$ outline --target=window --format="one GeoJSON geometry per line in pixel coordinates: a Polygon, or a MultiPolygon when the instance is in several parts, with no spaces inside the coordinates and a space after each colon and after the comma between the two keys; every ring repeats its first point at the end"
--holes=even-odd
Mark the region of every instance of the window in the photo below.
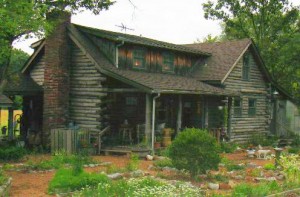
{"type": "Polygon", "coordinates": [[[137,105],[137,97],[126,97],[126,105],[131,105],[129,106],[137,105]]]}
{"type": "Polygon", "coordinates": [[[233,106],[234,110],[234,116],[237,117],[241,117],[242,115],[242,100],[240,98],[236,98],[235,97],[233,106]]]}
{"type": "Polygon", "coordinates": [[[245,80],[249,80],[250,78],[250,57],[248,53],[246,53],[243,57],[243,62],[242,75],[242,79],[245,80]]]}
{"type": "Polygon", "coordinates": [[[250,99],[249,97],[248,104],[248,115],[251,116],[255,116],[256,114],[256,99],[250,99]]]}
{"type": "Polygon", "coordinates": [[[164,53],[163,54],[163,60],[162,71],[167,72],[174,72],[174,55],[172,53],[166,52],[164,53]]]}
{"type": "Polygon", "coordinates": [[[133,50],[133,68],[140,69],[145,69],[146,62],[145,59],[146,53],[144,49],[141,48],[137,48],[133,50]]]}

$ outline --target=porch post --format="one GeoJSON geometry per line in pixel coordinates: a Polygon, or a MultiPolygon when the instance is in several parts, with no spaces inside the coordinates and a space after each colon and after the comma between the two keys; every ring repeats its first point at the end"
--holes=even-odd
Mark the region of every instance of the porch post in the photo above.
{"type": "Polygon", "coordinates": [[[13,129],[14,131],[13,124],[13,108],[11,107],[8,108],[8,114],[9,112],[8,117],[8,132],[9,140],[12,140],[14,136],[13,131],[14,133],[13,129]]]}
{"type": "Polygon", "coordinates": [[[204,114],[205,118],[204,116],[205,120],[204,118],[205,122],[204,120],[205,126],[205,128],[208,129],[209,119],[208,115],[209,117],[208,107],[208,101],[206,97],[205,102],[205,116],[204,114]]]}
{"type": "Polygon", "coordinates": [[[150,94],[146,94],[146,101],[145,118],[145,137],[147,145],[150,145],[150,140],[151,124],[151,96],[150,94]]]}
{"type": "Polygon", "coordinates": [[[177,133],[179,133],[182,125],[182,96],[180,95],[178,95],[178,105],[177,120],[177,133]]]}

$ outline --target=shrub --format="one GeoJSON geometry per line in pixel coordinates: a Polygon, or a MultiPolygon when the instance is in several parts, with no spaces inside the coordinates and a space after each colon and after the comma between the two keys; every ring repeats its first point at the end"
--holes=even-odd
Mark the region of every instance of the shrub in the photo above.
{"type": "Polygon", "coordinates": [[[164,167],[173,167],[172,160],[168,158],[163,158],[165,159],[162,159],[154,161],[154,164],[155,166],[163,168],[164,167]]]}
{"type": "Polygon", "coordinates": [[[126,169],[129,171],[133,171],[138,169],[139,162],[139,158],[137,154],[131,154],[129,163],[126,165],[126,169]]]}
{"type": "Polygon", "coordinates": [[[191,186],[186,183],[181,183],[179,182],[175,184],[170,184],[164,181],[155,179],[150,177],[145,177],[141,178],[132,178],[127,181],[123,180],[107,183],[99,182],[97,189],[89,188],[84,188],[78,193],[73,196],[100,196],[102,197],[121,196],[127,197],[132,196],[145,197],[168,196],[203,196],[201,191],[199,188],[191,186]]]}
{"type": "Polygon", "coordinates": [[[218,169],[218,163],[220,162],[220,158],[218,153],[220,152],[220,148],[216,141],[216,139],[210,135],[204,130],[197,129],[193,128],[186,129],[178,135],[171,145],[169,150],[169,154],[173,164],[176,168],[181,170],[184,169],[190,172],[193,177],[200,173],[206,173],[207,170],[214,169],[218,169]]]}
{"type": "Polygon", "coordinates": [[[90,174],[85,172],[81,172],[75,175],[72,169],[59,169],[56,173],[53,179],[50,181],[48,189],[49,193],[60,193],[69,192],[81,189],[82,188],[88,186],[94,187],[98,185],[98,183],[109,183],[110,181],[108,177],[106,175],[102,174],[90,174]]]}
{"type": "Polygon", "coordinates": [[[296,154],[300,153],[300,147],[292,147],[288,149],[288,153],[295,154],[296,154]]]}
{"type": "Polygon", "coordinates": [[[245,197],[243,196],[252,197],[263,197],[267,195],[277,191],[277,192],[281,190],[280,187],[276,181],[272,181],[274,182],[264,183],[263,183],[256,185],[252,185],[245,183],[243,183],[235,187],[232,193],[232,196],[235,197],[245,197]]]}
{"type": "Polygon", "coordinates": [[[275,136],[267,136],[264,134],[256,134],[252,135],[248,142],[248,144],[250,144],[256,146],[260,145],[263,146],[276,146],[276,145],[278,138],[275,136]]]}
{"type": "Polygon", "coordinates": [[[2,169],[0,167],[0,186],[4,184],[5,182],[6,184],[7,178],[4,174],[2,169]]]}
{"type": "Polygon", "coordinates": [[[8,146],[10,147],[5,147],[0,149],[0,160],[3,161],[18,161],[24,157],[26,153],[26,150],[24,148],[12,146],[8,146]]]}
{"type": "Polygon", "coordinates": [[[234,164],[232,161],[227,158],[223,157],[221,160],[221,163],[223,163],[228,171],[238,170],[242,170],[245,169],[245,166],[241,165],[234,164]]]}
{"type": "Polygon", "coordinates": [[[285,173],[286,181],[289,182],[294,183],[298,185],[300,185],[300,167],[299,169],[300,163],[300,156],[298,155],[281,155],[280,158],[279,162],[282,168],[283,168],[283,172],[285,173]]]}
{"type": "Polygon", "coordinates": [[[264,165],[264,169],[267,170],[275,170],[276,169],[275,165],[271,163],[268,163],[264,165]]]}
{"type": "Polygon", "coordinates": [[[236,149],[237,148],[237,144],[225,142],[221,142],[220,145],[221,148],[221,152],[229,153],[233,153],[236,149]]]}

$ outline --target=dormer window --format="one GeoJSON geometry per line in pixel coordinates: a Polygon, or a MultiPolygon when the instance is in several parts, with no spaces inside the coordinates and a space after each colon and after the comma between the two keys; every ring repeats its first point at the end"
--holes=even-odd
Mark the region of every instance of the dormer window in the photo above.
{"type": "Polygon", "coordinates": [[[243,57],[243,62],[242,75],[242,79],[245,80],[250,80],[250,57],[249,53],[245,53],[243,57]]]}
{"type": "Polygon", "coordinates": [[[133,68],[136,69],[145,69],[146,67],[146,53],[145,49],[141,48],[135,48],[133,51],[133,68]]]}
{"type": "Polygon", "coordinates": [[[174,72],[174,54],[169,52],[164,52],[162,56],[163,56],[162,69],[163,72],[174,72]]]}

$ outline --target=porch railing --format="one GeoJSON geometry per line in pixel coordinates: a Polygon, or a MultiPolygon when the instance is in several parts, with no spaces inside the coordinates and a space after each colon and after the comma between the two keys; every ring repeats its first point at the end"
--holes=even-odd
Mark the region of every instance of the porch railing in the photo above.
{"type": "Polygon", "coordinates": [[[219,144],[222,139],[220,138],[226,137],[222,135],[224,135],[222,131],[224,129],[220,128],[210,128],[209,131],[210,135],[211,135],[216,138],[216,139],[219,144]]]}

